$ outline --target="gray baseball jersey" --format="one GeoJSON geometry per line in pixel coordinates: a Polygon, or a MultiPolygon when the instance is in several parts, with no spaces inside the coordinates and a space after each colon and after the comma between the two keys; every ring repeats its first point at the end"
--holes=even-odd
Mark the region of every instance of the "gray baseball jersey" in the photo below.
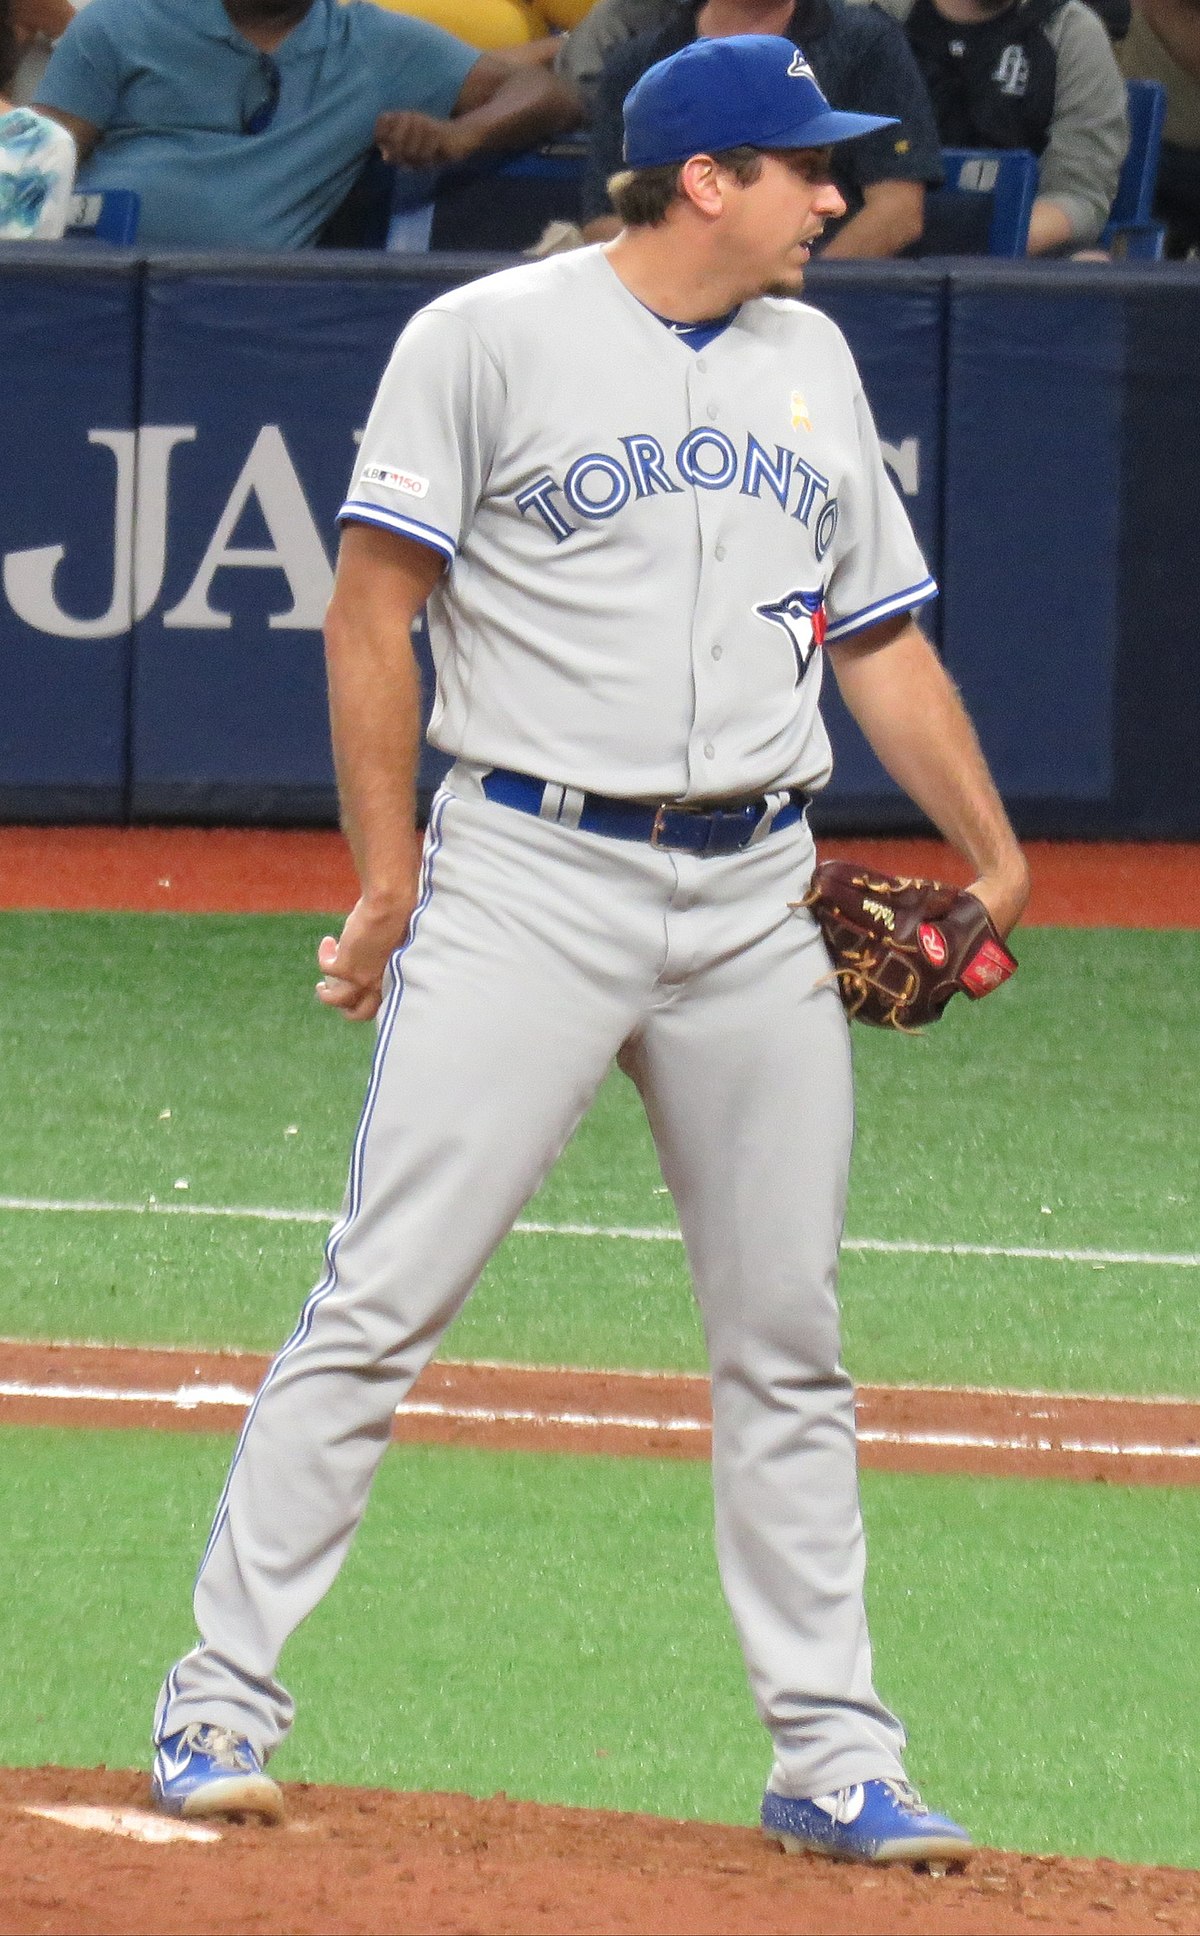
{"type": "Polygon", "coordinates": [[[791,300],[752,301],[699,354],[683,344],[627,290],[598,247],[504,272],[446,294],[418,313],[400,338],[370,417],[345,515],[403,532],[443,552],[451,566],[428,606],[438,688],[429,737],[458,757],[625,797],[692,800],[752,794],[789,784],[815,791],[828,779],[831,755],[818,710],[822,636],[832,642],[934,596],[935,589],[885,467],[859,377],[839,329],[818,311],[791,300]]]}

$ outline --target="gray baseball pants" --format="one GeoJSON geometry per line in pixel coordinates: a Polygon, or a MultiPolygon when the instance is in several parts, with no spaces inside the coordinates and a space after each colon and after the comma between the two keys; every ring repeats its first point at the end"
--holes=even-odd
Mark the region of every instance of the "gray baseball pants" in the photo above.
{"type": "Polygon", "coordinates": [[[804,821],[729,857],[702,858],[573,830],[482,800],[475,775],[460,766],[436,798],[427,835],[420,907],[393,965],[343,1207],[326,1248],[327,1267],[249,1411],[197,1579],[194,1606],[202,1642],[170,1672],[158,1702],[156,1740],[201,1719],[235,1729],[268,1755],[291,1726],[293,1703],[275,1675],[283,1644],[331,1586],[362,1515],[396,1410],[503,1238],[579,1123],[615,1056],[640,1090],[681,1226],[712,1367],[715,1536],[719,1568],[759,1712],[774,1742],[773,1788],[806,1797],[900,1771],[904,1730],[875,1695],[863,1599],[864,1545],[858,1498],[852,1381],[840,1364],[836,1275],[853,1129],[849,1034],[816,923],[788,907],[808,883],[813,845],[804,821]]]}

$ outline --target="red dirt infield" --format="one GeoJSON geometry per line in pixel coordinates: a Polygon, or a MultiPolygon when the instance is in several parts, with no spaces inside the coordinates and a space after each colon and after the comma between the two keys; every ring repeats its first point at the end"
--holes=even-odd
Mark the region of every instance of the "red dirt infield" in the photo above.
{"type": "MultiPolygon", "coordinates": [[[[0,826],[0,908],[161,912],[335,912],[348,910],[357,895],[354,871],[344,840],[337,832],[236,829],[0,826]]],[[[1200,927],[1200,847],[1193,845],[1030,842],[1026,848],[1035,881],[1027,925],[1200,927]]],[[[963,884],[968,878],[963,861],[938,840],[868,838],[821,841],[822,856],[854,858],[889,872],[941,876],[963,884]]]]}

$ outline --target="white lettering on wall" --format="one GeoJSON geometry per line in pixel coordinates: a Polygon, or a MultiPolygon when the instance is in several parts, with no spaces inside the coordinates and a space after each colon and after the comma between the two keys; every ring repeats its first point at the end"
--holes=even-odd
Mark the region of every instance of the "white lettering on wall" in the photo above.
{"type": "Polygon", "coordinates": [[[195,440],[196,428],[184,426],[149,426],[140,431],[89,431],[88,443],[112,451],[116,464],[112,552],[112,588],[107,611],[86,619],[64,611],[56,596],[55,578],[67,551],[63,544],[49,545],[10,553],[3,560],[3,587],[13,611],[29,625],[54,637],[82,639],[111,637],[128,630],[131,623],[148,615],[160,593],[165,569],[169,462],[175,446],[195,440]]]}
{"type": "Polygon", "coordinates": [[[269,628],[320,629],[334,582],[328,558],[279,427],[267,424],[260,432],[236,482],[193,581],[181,601],[163,616],[163,626],[196,629],[228,629],[233,616],[210,605],[209,596],[215,573],[222,568],[283,570],[293,601],[288,610],[270,616],[269,628]],[[256,497],[271,539],[271,548],[235,547],[229,541],[252,496],[256,497]]]}

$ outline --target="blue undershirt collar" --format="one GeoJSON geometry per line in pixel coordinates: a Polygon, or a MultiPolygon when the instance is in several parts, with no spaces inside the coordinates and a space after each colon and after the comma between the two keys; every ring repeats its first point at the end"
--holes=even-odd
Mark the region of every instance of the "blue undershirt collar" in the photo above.
{"type": "Polygon", "coordinates": [[[736,319],[740,310],[739,304],[722,316],[690,323],[684,323],[665,317],[647,305],[643,305],[662,325],[684,345],[697,352],[704,348],[727,329],[736,319]]]}

